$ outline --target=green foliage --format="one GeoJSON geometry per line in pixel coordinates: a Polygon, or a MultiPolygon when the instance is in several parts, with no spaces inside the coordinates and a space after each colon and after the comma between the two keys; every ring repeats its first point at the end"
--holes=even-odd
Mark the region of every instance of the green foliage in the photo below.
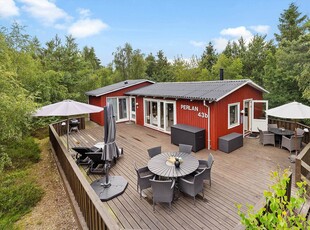
{"type": "Polygon", "coordinates": [[[275,34],[276,39],[281,45],[286,41],[290,41],[297,40],[300,36],[304,34],[306,30],[305,24],[308,19],[309,18],[305,15],[300,15],[302,14],[298,11],[298,7],[293,3],[292,2],[287,10],[286,10],[280,15],[278,28],[280,32],[280,34],[275,34]]]}
{"type": "Polygon", "coordinates": [[[32,137],[28,137],[24,139],[19,141],[13,142],[7,147],[6,151],[12,162],[12,166],[15,168],[24,168],[30,164],[37,163],[40,159],[40,150],[39,146],[32,137]]]}
{"type": "Polygon", "coordinates": [[[19,170],[14,172],[6,173],[1,173],[0,178],[0,229],[12,229],[15,222],[32,209],[41,198],[43,194],[43,190],[37,185],[29,174],[27,170],[19,170]]]}
{"type": "Polygon", "coordinates": [[[286,189],[290,179],[289,176],[289,170],[285,169],[283,172],[277,171],[271,173],[271,177],[275,183],[271,185],[268,191],[264,191],[264,197],[265,197],[267,206],[264,207],[255,212],[254,211],[254,207],[251,205],[248,206],[247,214],[241,211],[242,206],[237,204],[238,213],[241,218],[241,223],[248,229],[308,229],[310,226],[310,221],[306,221],[306,217],[296,212],[301,206],[305,201],[305,195],[306,191],[305,189],[306,183],[302,182],[298,183],[298,190],[295,196],[292,196],[288,202],[288,198],[286,194],[286,189]]]}

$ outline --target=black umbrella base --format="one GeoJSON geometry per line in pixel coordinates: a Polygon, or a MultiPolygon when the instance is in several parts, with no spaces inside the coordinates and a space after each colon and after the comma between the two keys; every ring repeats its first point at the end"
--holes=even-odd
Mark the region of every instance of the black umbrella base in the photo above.
{"type": "Polygon", "coordinates": [[[112,199],[117,196],[122,194],[125,190],[128,184],[128,182],[121,176],[109,176],[109,182],[111,182],[107,185],[105,184],[106,182],[106,178],[105,176],[100,179],[96,180],[95,181],[91,183],[91,186],[99,197],[101,201],[107,201],[112,199]]]}

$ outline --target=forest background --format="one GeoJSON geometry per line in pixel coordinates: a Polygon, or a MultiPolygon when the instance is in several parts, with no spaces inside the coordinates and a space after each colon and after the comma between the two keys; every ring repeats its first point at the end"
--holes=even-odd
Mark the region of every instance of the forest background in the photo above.
{"type": "MultiPolygon", "coordinates": [[[[97,56],[93,47],[84,47],[81,51],[73,36],[67,36],[63,42],[57,35],[49,41],[42,45],[37,37],[32,37],[26,33],[26,28],[14,22],[10,28],[1,27],[0,32],[0,132],[0,172],[4,170],[9,171],[20,166],[14,164],[17,158],[32,159],[36,162],[40,157],[27,155],[27,151],[23,151],[19,146],[31,146],[29,138],[32,131],[42,126],[42,122],[32,118],[31,115],[38,107],[68,99],[87,102],[85,92],[124,80],[131,79],[147,79],[158,82],[204,81],[219,80],[219,69],[224,68],[225,79],[250,79],[270,92],[264,96],[269,102],[269,107],[277,106],[287,102],[296,101],[310,105],[310,21],[308,16],[301,13],[295,4],[291,3],[287,9],[279,16],[278,34],[274,34],[274,39],[266,41],[266,35],[255,35],[247,45],[241,36],[238,41],[230,41],[223,52],[217,53],[210,41],[199,58],[195,55],[189,60],[184,60],[181,55],[170,62],[161,49],[155,54],[143,54],[139,48],[134,48],[128,43],[117,48],[113,54],[114,58],[111,64],[103,66],[97,56]]],[[[0,212],[0,217],[6,211],[3,208],[0,212]]]]}

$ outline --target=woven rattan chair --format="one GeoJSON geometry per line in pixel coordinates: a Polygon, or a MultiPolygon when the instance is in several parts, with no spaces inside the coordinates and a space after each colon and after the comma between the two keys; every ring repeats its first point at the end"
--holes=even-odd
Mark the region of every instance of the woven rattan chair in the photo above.
{"type": "Polygon", "coordinates": [[[190,154],[192,150],[192,145],[180,144],[179,145],[179,152],[187,153],[190,154]]]}
{"type": "Polygon", "coordinates": [[[161,146],[157,146],[159,147],[154,147],[147,150],[150,158],[151,158],[161,153],[161,146]]]}
{"type": "Polygon", "coordinates": [[[267,144],[271,144],[275,146],[275,136],[274,134],[267,131],[263,131],[258,128],[259,132],[260,139],[260,143],[264,145],[265,146],[267,144]]]}
{"type": "Polygon", "coordinates": [[[155,211],[155,205],[160,202],[169,203],[169,207],[171,211],[171,204],[173,200],[174,194],[174,189],[175,181],[173,180],[155,180],[155,178],[154,178],[150,180],[153,194],[153,211],[155,211]]]}
{"type": "Polygon", "coordinates": [[[300,151],[301,147],[302,140],[303,136],[292,136],[291,138],[285,137],[287,136],[282,136],[281,148],[283,148],[283,147],[289,150],[290,153],[295,150],[296,151],[300,151]]]}
{"type": "Polygon", "coordinates": [[[208,161],[204,160],[199,160],[199,166],[197,170],[199,172],[205,169],[204,173],[203,174],[204,181],[205,180],[209,180],[209,184],[211,187],[211,172],[212,166],[214,162],[214,158],[212,154],[210,153],[208,157],[208,161]]]}
{"type": "Polygon", "coordinates": [[[150,179],[152,179],[154,175],[148,168],[147,166],[141,168],[137,168],[136,161],[134,164],[135,171],[136,169],[137,177],[137,191],[138,191],[140,195],[140,199],[142,196],[142,190],[146,189],[151,187],[151,183],[150,179]]]}
{"type": "Polygon", "coordinates": [[[206,169],[206,168],[194,175],[188,175],[182,178],[180,178],[178,182],[180,191],[185,193],[193,197],[194,199],[194,206],[196,200],[195,198],[198,193],[202,193],[204,199],[204,191],[203,187],[204,173],[206,169]]]}
{"type": "Polygon", "coordinates": [[[268,130],[269,130],[273,128],[278,128],[278,125],[276,124],[268,124],[268,130]]]}

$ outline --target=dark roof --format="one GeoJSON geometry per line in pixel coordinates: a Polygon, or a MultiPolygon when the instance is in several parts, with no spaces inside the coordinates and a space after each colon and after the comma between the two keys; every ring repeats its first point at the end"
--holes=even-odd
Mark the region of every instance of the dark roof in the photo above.
{"type": "Polygon", "coordinates": [[[128,80],[120,82],[110,85],[100,88],[90,91],[86,92],[85,94],[89,96],[96,96],[96,97],[100,96],[116,91],[126,88],[142,83],[147,82],[154,83],[154,82],[147,80],[143,79],[140,79],[136,80],[128,80]]]}
{"type": "Polygon", "coordinates": [[[156,83],[152,85],[140,88],[126,93],[127,95],[144,96],[156,97],[171,98],[190,99],[195,100],[199,100],[218,101],[238,89],[245,85],[249,85],[258,90],[262,92],[269,92],[267,91],[250,80],[246,79],[241,80],[226,80],[214,81],[192,82],[176,82],[156,83]]]}

